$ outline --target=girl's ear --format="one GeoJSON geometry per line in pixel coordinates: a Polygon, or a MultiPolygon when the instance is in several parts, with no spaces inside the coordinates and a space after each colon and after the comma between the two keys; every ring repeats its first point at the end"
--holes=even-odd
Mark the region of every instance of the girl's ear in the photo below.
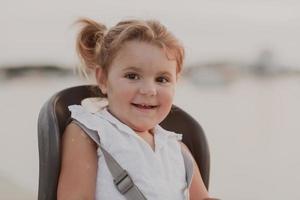
{"type": "Polygon", "coordinates": [[[97,83],[100,89],[103,94],[107,94],[107,78],[105,73],[103,69],[101,68],[103,67],[97,67],[96,70],[96,74],[95,72],[97,83]]]}

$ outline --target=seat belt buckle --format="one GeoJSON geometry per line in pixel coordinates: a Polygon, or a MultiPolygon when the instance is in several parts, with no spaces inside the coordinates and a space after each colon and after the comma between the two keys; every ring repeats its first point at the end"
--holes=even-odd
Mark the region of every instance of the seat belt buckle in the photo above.
{"type": "Polygon", "coordinates": [[[124,171],[118,176],[114,179],[114,183],[118,191],[122,194],[124,194],[130,189],[134,186],[134,184],[131,178],[127,172],[126,170],[122,170],[124,171]]]}

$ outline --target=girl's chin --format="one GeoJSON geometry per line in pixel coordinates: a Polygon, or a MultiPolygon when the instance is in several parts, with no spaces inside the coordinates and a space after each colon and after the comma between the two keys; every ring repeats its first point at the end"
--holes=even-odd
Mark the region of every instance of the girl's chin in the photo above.
{"type": "Polygon", "coordinates": [[[146,128],[144,127],[142,128],[133,128],[133,130],[137,133],[141,133],[148,132],[148,130],[151,134],[153,127],[146,128]]]}

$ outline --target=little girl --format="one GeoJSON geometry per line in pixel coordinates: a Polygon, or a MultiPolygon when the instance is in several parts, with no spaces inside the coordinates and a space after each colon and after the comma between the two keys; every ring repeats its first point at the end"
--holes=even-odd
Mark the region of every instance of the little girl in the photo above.
{"type": "Polygon", "coordinates": [[[87,69],[95,73],[97,83],[102,93],[106,95],[108,104],[106,107],[95,113],[90,112],[80,105],[68,106],[74,121],[68,125],[63,135],[62,163],[57,195],[59,200],[94,200],[123,200],[128,198],[121,194],[115,186],[113,178],[102,150],[75,121],[96,132],[100,136],[101,145],[130,175],[134,183],[145,198],[149,200],[181,200],[186,199],[199,200],[208,198],[208,194],[202,181],[200,173],[195,161],[192,162],[194,166],[192,180],[190,186],[186,182],[186,175],[183,157],[180,150],[188,151],[181,141],[181,135],[163,129],[159,124],[167,115],[171,109],[177,80],[182,69],[184,50],[179,42],[163,25],[156,21],[131,20],[120,22],[108,30],[105,25],[87,19],[80,20],[83,25],[77,40],[77,48],[79,55],[87,69]]]}

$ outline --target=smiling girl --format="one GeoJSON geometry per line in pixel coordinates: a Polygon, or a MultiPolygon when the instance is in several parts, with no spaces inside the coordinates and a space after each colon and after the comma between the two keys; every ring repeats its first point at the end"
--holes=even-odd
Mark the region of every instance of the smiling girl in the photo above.
{"type": "Polygon", "coordinates": [[[62,164],[58,188],[58,199],[75,200],[79,199],[116,200],[129,199],[121,194],[115,186],[114,181],[106,162],[102,150],[75,121],[94,131],[99,135],[102,147],[108,151],[113,157],[130,175],[134,183],[146,199],[160,200],[181,200],[186,199],[199,200],[208,198],[208,194],[203,183],[198,167],[193,160],[193,173],[191,184],[187,184],[184,160],[181,152],[182,148],[189,153],[188,149],[181,141],[181,135],[164,129],[159,125],[168,114],[171,108],[175,91],[176,83],[182,69],[184,54],[184,49],[180,43],[163,25],[156,21],[133,20],[120,22],[109,30],[102,24],[86,19],[80,21],[83,26],[79,34],[77,42],[77,50],[86,67],[94,72],[99,87],[102,93],[106,95],[108,104],[105,108],[95,113],[91,113],[79,105],[68,106],[74,121],[68,125],[63,135],[63,141],[62,164]]]}

